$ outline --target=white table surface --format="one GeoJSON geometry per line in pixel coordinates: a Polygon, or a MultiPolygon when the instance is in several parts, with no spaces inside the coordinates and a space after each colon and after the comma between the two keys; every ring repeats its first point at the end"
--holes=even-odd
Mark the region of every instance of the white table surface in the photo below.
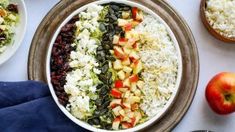
{"type": "MultiPolygon", "coordinates": [[[[226,44],[217,40],[210,35],[206,30],[202,24],[200,20],[199,12],[199,8],[200,0],[168,0],[171,5],[179,12],[187,22],[191,29],[193,33],[198,47],[200,60],[200,77],[198,86],[196,94],[192,104],[189,110],[186,114],[183,119],[174,130],[176,132],[184,132],[201,129],[206,129],[221,132],[231,132],[235,131],[235,114],[224,116],[220,116],[213,113],[208,106],[205,100],[205,87],[209,80],[216,74],[223,71],[235,72],[235,45],[226,44]]],[[[7,62],[0,66],[0,81],[22,81],[27,80],[27,65],[28,53],[31,41],[36,29],[40,22],[46,14],[59,0],[24,0],[26,3],[28,14],[28,20],[27,31],[24,39],[22,44],[14,56],[7,62]]]]}

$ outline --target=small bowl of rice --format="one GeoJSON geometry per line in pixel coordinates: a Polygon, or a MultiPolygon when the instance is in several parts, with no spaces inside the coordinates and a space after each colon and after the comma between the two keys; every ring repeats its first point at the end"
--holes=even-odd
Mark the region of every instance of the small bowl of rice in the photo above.
{"type": "Polygon", "coordinates": [[[230,43],[235,43],[235,1],[233,0],[203,0],[201,1],[200,10],[201,18],[204,25],[209,32],[216,38],[222,41],[230,43]]]}

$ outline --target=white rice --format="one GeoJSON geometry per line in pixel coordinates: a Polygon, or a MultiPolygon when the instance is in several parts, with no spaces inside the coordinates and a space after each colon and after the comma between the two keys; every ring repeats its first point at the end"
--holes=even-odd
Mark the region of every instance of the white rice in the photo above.
{"type": "Polygon", "coordinates": [[[178,57],[176,49],[172,41],[164,24],[161,23],[153,17],[145,14],[143,22],[136,27],[135,30],[141,33],[141,38],[143,42],[143,46],[140,50],[139,54],[141,57],[141,61],[143,62],[144,68],[143,72],[141,73],[145,84],[142,90],[143,94],[143,101],[140,106],[143,111],[151,118],[152,117],[161,111],[172,95],[172,93],[176,90],[175,87],[177,77],[178,61],[178,57]]]}
{"type": "Polygon", "coordinates": [[[205,14],[211,26],[221,34],[228,37],[235,37],[235,0],[208,0],[207,2],[207,6],[205,14]]]}

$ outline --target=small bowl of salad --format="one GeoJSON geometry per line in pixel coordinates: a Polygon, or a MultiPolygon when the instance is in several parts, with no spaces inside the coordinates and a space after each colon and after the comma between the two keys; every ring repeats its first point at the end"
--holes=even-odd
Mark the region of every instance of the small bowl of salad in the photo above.
{"type": "Polygon", "coordinates": [[[20,45],[22,41],[26,30],[27,16],[24,0],[1,0],[0,3],[0,65],[7,61],[16,51],[20,45]]]}
{"type": "Polygon", "coordinates": [[[141,130],[151,125],[162,117],[170,107],[176,96],[181,81],[182,71],[182,61],[180,49],[177,41],[169,26],[156,13],[144,6],[133,1],[121,0],[104,0],[100,1],[96,1],[81,7],[69,15],[57,29],[51,40],[47,56],[46,69],[48,84],[52,95],[59,108],[62,110],[65,115],[77,124],[91,131],[114,131],[129,132],[141,130]]]}

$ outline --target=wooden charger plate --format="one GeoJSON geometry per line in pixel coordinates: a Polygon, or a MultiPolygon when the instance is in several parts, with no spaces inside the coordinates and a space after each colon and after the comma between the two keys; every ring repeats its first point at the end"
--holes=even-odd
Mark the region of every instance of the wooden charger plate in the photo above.
{"type": "Polygon", "coordinates": [[[224,41],[222,42],[235,43],[235,37],[231,38],[225,36],[220,34],[218,31],[213,28],[206,17],[205,13],[207,5],[206,2],[208,0],[201,0],[200,9],[200,14],[202,22],[210,34],[211,34],[216,38],[219,40],[224,41]]]}
{"type": "MultiPolygon", "coordinates": [[[[165,1],[151,0],[146,1],[135,1],[149,8],[159,15],[169,26],[173,32],[179,44],[180,49],[182,54],[182,64],[183,68],[182,79],[178,93],[169,109],[164,113],[162,117],[158,120],[151,126],[146,129],[149,131],[159,131],[159,132],[172,130],[180,121],[183,117],[187,111],[194,97],[196,90],[198,82],[199,72],[199,61],[197,49],[195,41],[191,32],[185,21],[178,15],[176,11],[169,6],[165,1]]],[[[36,32],[32,41],[29,55],[28,60],[28,79],[33,80],[41,81],[46,83],[46,58],[48,47],[54,33],[58,27],[64,20],[68,16],[74,11],[80,7],[95,0],[61,0],[58,4],[54,6],[51,10],[45,17],[39,26],[36,32]]]]}

